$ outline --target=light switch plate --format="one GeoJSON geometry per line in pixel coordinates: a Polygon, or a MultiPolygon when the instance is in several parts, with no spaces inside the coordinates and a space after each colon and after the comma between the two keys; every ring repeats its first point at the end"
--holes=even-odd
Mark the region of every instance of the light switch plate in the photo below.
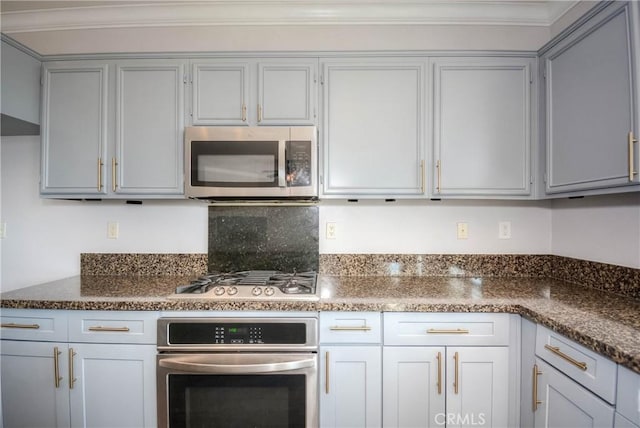
{"type": "Polygon", "coordinates": [[[457,239],[461,240],[462,239],[468,239],[468,224],[465,222],[461,222],[457,223],[457,239]]]}
{"type": "Polygon", "coordinates": [[[108,224],[107,237],[109,239],[117,239],[119,235],[119,223],[117,222],[109,222],[108,224]]]}

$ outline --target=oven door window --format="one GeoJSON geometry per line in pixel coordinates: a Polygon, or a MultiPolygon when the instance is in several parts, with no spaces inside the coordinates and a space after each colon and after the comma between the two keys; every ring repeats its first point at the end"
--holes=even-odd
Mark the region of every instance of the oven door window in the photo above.
{"type": "Polygon", "coordinates": [[[169,400],[169,416],[171,428],[219,427],[232,428],[260,427],[279,428],[305,427],[306,398],[305,394],[306,380],[304,374],[294,375],[213,375],[209,374],[197,375],[184,375],[170,374],[168,378],[169,400]]]}
{"type": "Polygon", "coordinates": [[[207,187],[278,187],[278,159],[279,141],[191,141],[191,185],[207,187]]]}

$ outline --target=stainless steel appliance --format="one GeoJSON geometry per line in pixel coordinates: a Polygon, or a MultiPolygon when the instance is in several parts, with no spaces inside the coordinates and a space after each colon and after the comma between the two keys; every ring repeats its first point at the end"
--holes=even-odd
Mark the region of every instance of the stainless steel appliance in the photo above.
{"type": "Polygon", "coordinates": [[[318,196],[317,173],[318,158],[317,151],[317,132],[315,127],[304,126],[298,127],[200,127],[185,128],[185,168],[186,176],[185,191],[187,196],[197,198],[299,198],[312,199],[318,196]]]}
{"type": "Polygon", "coordinates": [[[204,275],[186,284],[178,286],[175,293],[169,298],[211,298],[223,300],[301,300],[312,301],[320,299],[317,293],[316,281],[317,277],[316,272],[288,273],[274,271],[252,270],[248,271],[227,273],[214,272],[204,275]]]}
{"type": "Polygon", "coordinates": [[[318,360],[317,318],[160,318],[158,324],[157,388],[158,394],[158,427],[259,427],[306,428],[318,426],[318,407],[317,384],[318,360]]]}

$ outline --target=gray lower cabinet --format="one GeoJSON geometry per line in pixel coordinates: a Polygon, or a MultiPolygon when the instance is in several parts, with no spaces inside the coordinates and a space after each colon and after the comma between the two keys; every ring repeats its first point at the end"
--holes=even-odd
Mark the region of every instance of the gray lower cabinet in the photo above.
{"type": "Polygon", "coordinates": [[[453,57],[430,59],[430,67],[433,72],[433,135],[434,150],[431,168],[432,186],[431,191],[434,197],[464,196],[485,197],[528,197],[531,193],[532,174],[531,169],[532,95],[534,58],[504,58],[453,57]]]}
{"type": "Polygon", "coordinates": [[[229,59],[227,58],[193,60],[191,64],[191,78],[192,84],[191,113],[193,125],[233,125],[237,126],[260,125],[315,125],[317,114],[317,76],[318,62],[317,58],[229,59]]]}
{"type": "Polygon", "coordinates": [[[381,332],[381,314],[373,312],[320,312],[319,322],[320,354],[319,396],[320,416],[320,426],[328,428],[378,428],[382,426],[382,367],[381,332]]]}
{"type": "Polygon", "coordinates": [[[41,195],[47,197],[83,198],[178,197],[183,194],[183,150],[185,63],[179,60],[141,60],[114,62],[65,62],[45,64],[42,109],[41,195]]]}
{"type": "MultiPolygon", "coordinates": [[[[560,195],[579,191],[600,190],[639,185],[640,178],[637,174],[640,159],[640,148],[635,140],[640,132],[638,120],[638,87],[639,17],[638,2],[614,2],[568,34],[543,53],[541,65],[545,80],[546,132],[546,193],[552,195],[560,195]]],[[[629,187],[618,191],[639,190],[629,187]]]]}
{"type": "Polygon", "coordinates": [[[18,310],[2,309],[1,373],[2,387],[2,415],[4,428],[97,427],[111,428],[152,427],[157,426],[155,363],[156,365],[155,322],[156,313],[123,312],[18,310]]]}
{"type": "Polygon", "coordinates": [[[352,58],[348,59],[321,59],[323,79],[323,126],[321,136],[323,165],[321,175],[321,193],[324,198],[340,197],[369,198],[418,197],[425,194],[425,180],[423,151],[425,112],[425,84],[426,60],[419,58],[352,58]]]}
{"type": "Polygon", "coordinates": [[[619,365],[617,377],[617,396],[615,422],[615,428],[635,428],[640,427],[640,374],[632,371],[619,365]]]}
{"type": "Polygon", "coordinates": [[[613,427],[614,415],[614,408],[583,387],[579,385],[562,373],[538,358],[535,363],[538,373],[537,380],[533,382],[537,387],[537,394],[536,399],[540,402],[534,413],[534,428],[580,428],[591,427],[598,428],[613,427]]]}

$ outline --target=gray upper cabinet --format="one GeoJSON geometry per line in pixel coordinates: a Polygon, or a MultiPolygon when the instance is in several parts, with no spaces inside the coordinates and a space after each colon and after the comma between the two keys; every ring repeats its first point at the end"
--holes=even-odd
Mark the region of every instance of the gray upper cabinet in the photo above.
{"type": "Polygon", "coordinates": [[[327,198],[336,197],[372,198],[417,197],[424,195],[424,164],[423,151],[425,112],[425,86],[426,60],[419,58],[359,58],[355,59],[328,59],[323,61],[323,122],[322,151],[324,163],[322,170],[322,195],[327,198]]]}
{"type": "Polygon", "coordinates": [[[107,106],[109,74],[109,65],[102,63],[76,62],[45,64],[44,69],[42,108],[42,133],[41,194],[46,195],[106,195],[107,191],[104,163],[107,157],[107,106]]]}
{"type": "Polygon", "coordinates": [[[528,197],[531,193],[531,95],[533,58],[435,58],[430,61],[433,72],[433,129],[434,155],[431,167],[433,197],[463,196],[494,197],[528,197]]]}
{"type": "Polygon", "coordinates": [[[638,175],[632,172],[638,170],[640,150],[631,133],[638,137],[638,114],[637,110],[638,92],[638,4],[634,2],[624,3],[616,2],[602,10],[544,51],[541,64],[545,78],[546,116],[546,193],[553,194],[638,185],[638,175]]]}
{"type": "Polygon", "coordinates": [[[191,63],[192,94],[192,125],[248,125],[248,117],[250,85],[250,63],[245,62],[222,60],[203,60],[191,63]]]}
{"type": "Polygon", "coordinates": [[[111,160],[112,170],[112,191],[124,194],[158,194],[162,195],[183,193],[183,156],[184,80],[185,67],[181,61],[164,61],[158,62],[138,61],[127,63],[119,63],[117,67],[116,92],[116,135],[115,153],[111,160]]]}
{"type": "Polygon", "coordinates": [[[140,61],[46,63],[44,67],[43,97],[41,194],[46,197],[79,198],[173,198],[183,196],[183,151],[185,62],[176,60],[138,60],[140,61]]]}
{"type": "Polygon", "coordinates": [[[318,60],[314,58],[274,58],[262,60],[246,60],[212,59],[194,60],[191,65],[192,95],[192,125],[312,125],[316,123],[317,76],[318,60]]]}

